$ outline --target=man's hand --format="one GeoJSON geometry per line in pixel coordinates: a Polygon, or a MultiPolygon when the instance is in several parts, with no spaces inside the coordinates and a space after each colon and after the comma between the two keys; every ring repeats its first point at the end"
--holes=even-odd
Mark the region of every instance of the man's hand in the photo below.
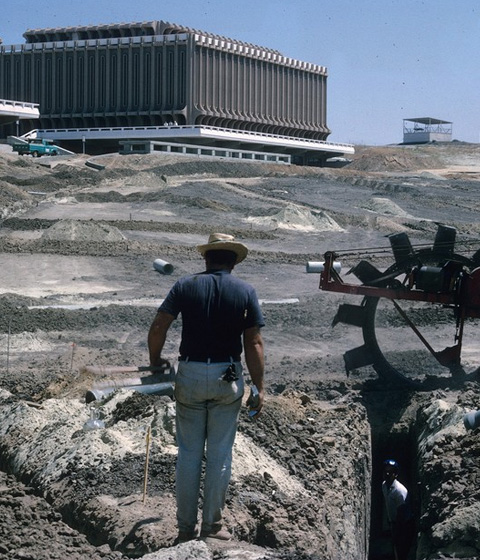
{"type": "Polygon", "coordinates": [[[167,332],[174,318],[174,317],[166,313],[159,311],[152,322],[148,335],[148,345],[149,349],[150,365],[154,367],[163,367],[167,365],[170,366],[169,362],[160,356],[165,343],[167,332]]]}
{"type": "Polygon", "coordinates": [[[257,419],[260,414],[263,407],[263,402],[264,398],[263,393],[263,390],[261,395],[255,385],[250,386],[250,394],[247,400],[246,404],[249,408],[248,412],[250,419],[257,419]]]}
{"type": "Polygon", "coordinates": [[[256,419],[261,413],[264,402],[264,349],[263,340],[259,328],[255,326],[244,331],[244,347],[246,364],[251,378],[258,391],[256,406],[252,406],[250,412],[257,411],[250,417],[256,419]]]}
{"type": "Polygon", "coordinates": [[[171,367],[170,361],[161,357],[158,357],[158,359],[156,359],[154,363],[150,363],[152,368],[157,368],[166,369],[171,367]]]}

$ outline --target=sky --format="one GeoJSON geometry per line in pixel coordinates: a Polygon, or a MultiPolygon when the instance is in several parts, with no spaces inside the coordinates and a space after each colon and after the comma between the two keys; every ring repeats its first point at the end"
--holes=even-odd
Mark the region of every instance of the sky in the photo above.
{"type": "Polygon", "coordinates": [[[401,144],[403,137],[403,119],[430,117],[453,122],[453,139],[466,142],[480,143],[480,0],[169,0],[47,0],[1,0],[0,37],[6,45],[24,43],[23,33],[28,29],[162,20],[280,51],[285,56],[327,67],[327,123],[332,132],[328,141],[372,145],[401,144]]]}

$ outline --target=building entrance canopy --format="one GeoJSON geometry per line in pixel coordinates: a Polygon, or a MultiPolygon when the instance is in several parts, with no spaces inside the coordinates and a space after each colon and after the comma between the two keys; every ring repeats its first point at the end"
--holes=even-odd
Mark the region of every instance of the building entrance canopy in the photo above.
{"type": "Polygon", "coordinates": [[[38,104],[21,102],[9,100],[0,99],[0,125],[8,124],[21,119],[38,119],[40,116],[38,104]]]}

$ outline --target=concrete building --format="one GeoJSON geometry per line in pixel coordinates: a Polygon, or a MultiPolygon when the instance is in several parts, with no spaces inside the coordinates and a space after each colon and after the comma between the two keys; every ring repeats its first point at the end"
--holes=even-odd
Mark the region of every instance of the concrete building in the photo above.
{"type": "MultiPolygon", "coordinates": [[[[330,132],[327,123],[327,71],[325,67],[289,58],[276,51],[162,21],[29,30],[24,33],[25,43],[17,45],[0,45],[0,97],[40,104],[40,119],[20,122],[22,133],[34,128],[50,131],[51,138],[60,139],[51,131],[60,130],[153,127],[209,127],[308,140],[311,147],[317,142],[325,143],[330,132]]],[[[314,149],[309,156],[320,158],[343,155],[352,151],[346,148],[329,148],[325,153],[314,149]]],[[[149,139],[168,139],[168,135],[150,133],[149,139]]],[[[118,139],[132,138],[122,131],[118,139]]],[[[14,133],[12,129],[6,129],[3,135],[14,133]]]]}

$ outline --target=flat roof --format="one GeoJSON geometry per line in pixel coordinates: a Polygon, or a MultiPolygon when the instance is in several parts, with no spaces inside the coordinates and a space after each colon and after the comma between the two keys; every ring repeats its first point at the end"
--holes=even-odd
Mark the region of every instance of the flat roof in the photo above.
{"type": "Polygon", "coordinates": [[[423,124],[452,124],[452,122],[433,118],[429,117],[421,117],[417,118],[406,118],[402,120],[407,121],[417,122],[423,124]]]}
{"type": "Polygon", "coordinates": [[[36,103],[0,99],[0,125],[8,124],[20,119],[40,119],[39,105],[36,103]]]}
{"type": "Polygon", "coordinates": [[[57,140],[67,140],[71,141],[86,140],[126,140],[175,141],[183,143],[194,143],[199,145],[223,148],[230,146],[238,147],[240,141],[244,150],[266,151],[270,149],[276,152],[288,153],[292,155],[310,153],[325,153],[331,156],[354,154],[355,150],[353,145],[313,140],[305,138],[293,137],[243,130],[225,128],[206,125],[172,125],[170,126],[161,126],[93,128],[40,129],[33,131],[37,136],[57,140]]]}

